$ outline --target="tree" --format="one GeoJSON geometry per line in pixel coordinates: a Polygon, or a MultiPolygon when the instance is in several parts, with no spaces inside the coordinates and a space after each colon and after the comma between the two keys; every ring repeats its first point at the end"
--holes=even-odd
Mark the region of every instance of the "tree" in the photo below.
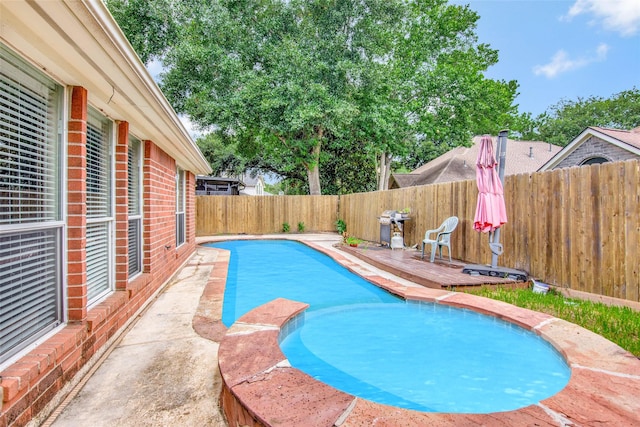
{"type": "Polygon", "coordinates": [[[178,24],[175,19],[171,0],[106,0],[107,6],[143,63],[148,64],[155,59],[161,58],[169,47],[178,38],[178,24]]]}
{"type": "Polygon", "coordinates": [[[614,95],[608,99],[593,96],[585,99],[580,97],[575,101],[563,100],[552,106],[544,113],[536,118],[536,123],[541,140],[561,146],[565,146],[585,129],[590,126],[597,126],[618,129],[630,129],[640,126],[640,89],[634,88],[614,95]]]}
{"type": "Polygon", "coordinates": [[[243,157],[238,154],[236,144],[230,141],[225,142],[219,134],[214,133],[211,133],[199,138],[196,142],[199,148],[211,166],[213,175],[221,175],[225,174],[238,176],[245,172],[249,166],[249,160],[243,157]]]}
{"type": "Polygon", "coordinates": [[[384,189],[394,161],[407,165],[429,160],[447,149],[469,142],[477,129],[498,130],[512,113],[517,83],[485,79],[483,72],[497,61],[497,52],[478,42],[475,31],[478,15],[466,6],[450,5],[444,0],[150,0],[150,18],[138,7],[140,0],[108,0],[123,10],[114,14],[130,38],[137,38],[136,29],[145,34],[144,19],[167,24],[160,29],[179,29],[175,39],[162,38],[153,49],[141,43],[141,49],[161,56],[166,69],[160,85],[177,112],[185,114],[203,129],[216,128],[223,141],[232,141],[240,157],[265,165],[294,181],[304,176],[309,193],[320,194],[323,186],[331,191],[358,191],[369,187],[384,189]],[[166,21],[156,21],[160,7],[168,7],[166,21]],[[357,165],[357,174],[342,169],[357,165]]]}

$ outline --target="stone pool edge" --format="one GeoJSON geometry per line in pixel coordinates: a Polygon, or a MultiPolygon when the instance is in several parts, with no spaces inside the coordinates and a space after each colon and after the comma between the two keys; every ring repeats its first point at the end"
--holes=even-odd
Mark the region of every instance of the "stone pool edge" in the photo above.
{"type": "MultiPolygon", "coordinates": [[[[552,344],[566,359],[572,370],[570,381],[561,392],[537,404],[513,411],[484,414],[424,413],[371,402],[339,391],[290,366],[278,346],[278,336],[281,328],[291,319],[306,309],[306,304],[278,298],[242,316],[225,334],[220,320],[207,326],[214,329],[214,339],[220,342],[218,361],[223,383],[220,403],[230,426],[362,426],[483,425],[502,426],[521,425],[578,426],[601,425],[632,425],[640,421],[640,364],[639,359],[602,337],[578,326],[551,316],[485,298],[443,290],[406,286],[380,276],[338,252],[312,242],[301,242],[327,255],[356,274],[381,287],[408,300],[429,302],[470,309],[515,323],[538,334],[552,344]]],[[[219,313],[221,320],[221,304],[229,256],[221,256],[203,295],[220,304],[219,313]]]]}

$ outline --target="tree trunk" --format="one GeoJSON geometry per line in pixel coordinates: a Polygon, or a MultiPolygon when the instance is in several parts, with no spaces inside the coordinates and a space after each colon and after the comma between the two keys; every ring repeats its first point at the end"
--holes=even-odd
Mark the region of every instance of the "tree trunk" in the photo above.
{"type": "Polygon", "coordinates": [[[309,191],[310,195],[321,195],[320,177],[318,164],[316,162],[311,169],[307,169],[308,181],[309,187],[309,191]]]}
{"type": "Polygon", "coordinates": [[[379,167],[377,189],[380,190],[387,190],[388,188],[390,175],[391,155],[384,152],[381,152],[379,159],[379,167]]]}
{"type": "MultiPolygon", "coordinates": [[[[320,139],[319,137],[317,145],[313,146],[312,152],[314,160],[312,163],[307,165],[307,170],[309,190],[309,195],[321,195],[320,175],[319,170],[319,162],[321,146],[320,139]]],[[[320,136],[322,136],[322,132],[320,132],[320,136]]]]}

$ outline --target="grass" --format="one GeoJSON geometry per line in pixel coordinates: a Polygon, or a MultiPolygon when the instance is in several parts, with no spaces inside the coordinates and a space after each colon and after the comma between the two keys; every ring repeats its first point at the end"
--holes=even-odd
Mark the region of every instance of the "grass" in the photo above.
{"type": "Polygon", "coordinates": [[[612,306],[597,302],[567,298],[552,289],[546,294],[536,294],[530,289],[514,289],[502,287],[495,288],[484,287],[471,290],[466,292],[506,302],[521,307],[549,314],[555,317],[577,324],[606,338],[640,358],[640,313],[628,307],[612,306]]]}

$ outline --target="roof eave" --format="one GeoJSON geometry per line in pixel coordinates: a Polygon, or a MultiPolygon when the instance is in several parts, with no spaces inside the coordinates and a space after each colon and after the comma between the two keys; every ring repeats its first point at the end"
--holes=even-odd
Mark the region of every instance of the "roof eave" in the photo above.
{"type": "Polygon", "coordinates": [[[596,128],[592,127],[586,127],[580,134],[546,163],[537,170],[540,171],[552,170],[581,145],[587,141],[591,136],[595,136],[603,140],[640,156],[640,150],[633,146],[612,136],[602,132],[596,128]]]}
{"type": "Polygon", "coordinates": [[[27,59],[66,86],[82,86],[88,90],[90,104],[114,120],[129,121],[131,133],[142,140],[150,140],[175,159],[179,166],[196,174],[207,174],[211,172],[211,168],[175,112],[142,63],[102,1],[83,1],[62,0],[54,2],[0,2],[0,14],[2,18],[1,40],[20,53],[27,59]]]}

